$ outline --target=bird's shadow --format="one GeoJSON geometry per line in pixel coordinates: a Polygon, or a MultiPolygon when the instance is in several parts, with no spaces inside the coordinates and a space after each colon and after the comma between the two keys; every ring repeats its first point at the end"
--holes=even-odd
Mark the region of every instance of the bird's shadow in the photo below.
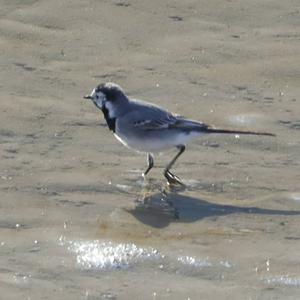
{"type": "Polygon", "coordinates": [[[152,227],[159,228],[167,227],[170,223],[174,222],[191,223],[205,218],[223,216],[240,213],[258,215],[280,215],[285,216],[300,215],[300,210],[295,210],[291,211],[287,210],[261,208],[253,206],[243,207],[245,206],[226,205],[213,203],[194,197],[184,195],[174,191],[163,191],[144,195],[136,201],[135,207],[125,210],[141,222],[152,227]]]}

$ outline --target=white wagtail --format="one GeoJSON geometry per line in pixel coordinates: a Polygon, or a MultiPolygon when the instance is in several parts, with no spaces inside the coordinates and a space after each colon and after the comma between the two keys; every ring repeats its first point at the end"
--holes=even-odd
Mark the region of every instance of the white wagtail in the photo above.
{"type": "Polygon", "coordinates": [[[101,84],[92,90],[92,94],[84,96],[85,99],[90,99],[103,113],[108,126],[118,140],[124,145],[131,149],[147,153],[148,157],[148,166],[143,175],[144,176],[149,172],[154,165],[153,153],[167,150],[171,148],[176,147],[179,151],[171,161],[167,165],[164,170],[164,174],[169,184],[182,184],[179,178],[170,172],[171,168],[180,155],[185,151],[185,145],[191,138],[202,135],[214,133],[225,134],[240,134],[259,135],[274,136],[274,134],[263,132],[247,131],[223,129],[215,128],[206,124],[187,119],[171,113],[156,105],[142,101],[128,98],[120,87],[116,84],[110,82],[101,84]]]}

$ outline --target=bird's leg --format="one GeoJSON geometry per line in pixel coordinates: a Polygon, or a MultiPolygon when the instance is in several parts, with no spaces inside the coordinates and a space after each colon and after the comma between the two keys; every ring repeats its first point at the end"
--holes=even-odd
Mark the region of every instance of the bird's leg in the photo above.
{"type": "Polygon", "coordinates": [[[148,162],[148,166],[146,170],[142,175],[144,178],[152,168],[154,165],[154,159],[152,154],[150,153],[149,152],[147,158],[148,162]]]}
{"type": "Polygon", "coordinates": [[[144,177],[143,188],[141,192],[141,198],[137,201],[140,202],[145,203],[147,198],[149,197],[151,190],[151,185],[149,185],[149,183],[146,179],[146,175],[147,175],[154,165],[154,159],[152,154],[150,153],[148,153],[147,156],[148,166],[145,172],[142,173],[143,179],[144,177]]]}
{"type": "Polygon", "coordinates": [[[170,172],[171,167],[172,167],[181,154],[185,151],[185,147],[184,145],[180,145],[176,147],[180,150],[179,151],[176,155],[169,163],[166,167],[164,171],[164,175],[166,178],[168,182],[168,184],[173,185],[171,184],[176,184],[185,185],[181,182],[180,178],[170,172]]]}

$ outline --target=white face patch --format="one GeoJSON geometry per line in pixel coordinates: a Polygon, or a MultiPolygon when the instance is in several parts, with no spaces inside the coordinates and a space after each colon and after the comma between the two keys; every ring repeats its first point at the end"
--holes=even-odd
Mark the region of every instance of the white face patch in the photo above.
{"type": "Polygon", "coordinates": [[[106,101],[106,96],[101,92],[96,92],[96,90],[94,89],[91,94],[92,99],[95,104],[98,108],[102,109],[103,106],[106,101]]]}

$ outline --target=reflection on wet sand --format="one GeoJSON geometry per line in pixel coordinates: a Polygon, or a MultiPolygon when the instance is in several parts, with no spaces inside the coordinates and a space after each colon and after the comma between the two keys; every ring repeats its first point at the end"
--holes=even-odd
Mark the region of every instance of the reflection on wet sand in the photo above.
{"type": "Polygon", "coordinates": [[[173,190],[164,189],[163,191],[150,194],[148,189],[147,193],[141,192],[145,196],[137,201],[135,207],[131,209],[125,209],[142,223],[153,227],[160,228],[168,226],[172,222],[195,222],[204,218],[210,217],[225,216],[231,214],[275,215],[289,216],[296,215],[300,215],[300,210],[290,211],[292,210],[285,210],[262,208],[251,206],[224,205],[210,202],[199,198],[189,196],[176,192],[173,190]]]}

